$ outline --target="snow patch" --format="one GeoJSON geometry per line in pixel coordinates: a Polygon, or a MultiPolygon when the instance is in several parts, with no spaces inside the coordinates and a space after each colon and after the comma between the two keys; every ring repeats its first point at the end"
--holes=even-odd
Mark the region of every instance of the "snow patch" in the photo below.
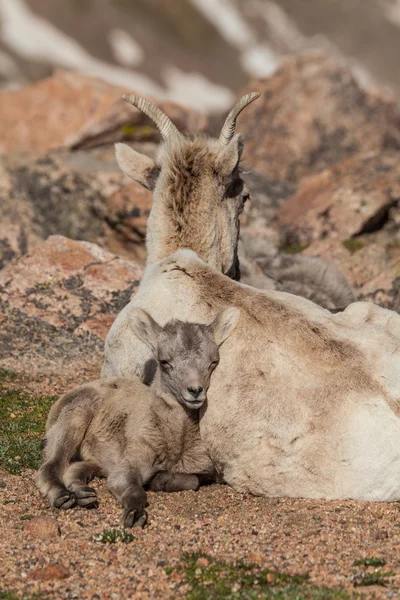
{"type": "Polygon", "coordinates": [[[109,33],[108,39],[115,58],[121,65],[128,67],[137,66],[141,64],[144,57],[144,53],[142,49],[129,33],[120,29],[112,29],[109,33]]]}
{"type": "Polygon", "coordinates": [[[164,79],[169,89],[167,96],[171,100],[175,100],[181,103],[186,103],[201,110],[208,112],[214,112],[226,109],[233,102],[235,97],[231,91],[227,88],[213,83],[199,73],[184,73],[175,66],[169,66],[164,71],[164,79]]]}
{"type": "Polygon", "coordinates": [[[279,59],[274,51],[266,45],[258,45],[250,48],[243,53],[241,57],[241,61],[243,66],[247,72],[252,74],[253,76],[261,78],[269,76],[275,71],[279,63],[279,59]]]}
{"type": "MultiPolygon", "coordinates": [[[[24,0],[0,0],[0,37],[16,53],[30,60],[42,61],[48,64],[78,71],[84,74],[102,79],[119,86],[134,90],[136,93],[154,97],[159,100],[166,99],[186,104],[203,111],[216,111],[226,109],[234,99],[233,93],[228,88],[214,84],[201,74],[195,73],[184,73],[172,65],[164,70],[165,89],[142,73],[110,64],[93,57],[77,42],[48,22],[32,13],[24,0]]],[[[110,40],[122,63],[138,64],[143,58],[143,51],[127,33],[121,30],[113,30],[110,40]]],[[[11,68],[11,62],[5,63],[5,68],[11,68]]]]}

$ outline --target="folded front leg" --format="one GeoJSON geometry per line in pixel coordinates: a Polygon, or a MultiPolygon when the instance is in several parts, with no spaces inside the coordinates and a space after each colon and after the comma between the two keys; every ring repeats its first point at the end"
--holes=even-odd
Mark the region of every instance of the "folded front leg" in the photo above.
{"type": "Polygon", "coordinates": [[[119,466],[108,476],[108,487],[113,494],[120,502],[124,508],[121,520],[123,527],[127,527],[138,526],[143,527],[147,521],[147,512],[144,510],[147,504],[147,495],[144,489],[140,478],[136,472],[128,467],[119,466]]]}

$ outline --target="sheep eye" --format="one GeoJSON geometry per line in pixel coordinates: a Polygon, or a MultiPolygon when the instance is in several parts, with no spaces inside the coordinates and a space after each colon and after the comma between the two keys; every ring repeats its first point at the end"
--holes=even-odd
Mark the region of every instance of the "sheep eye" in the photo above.
{"type": "Polygon", "coordinates": [[[242,179],[240,177],[236,177],[231,181],[226,189],[226,190],[225,194],[227,198],[234,198],[240,195],[243,190],[244,183],[242,179]]]}
{"type": "Polygon", "coordinates": [[[217,360],[215,361],[213,361],[210,366],[210,369],[215,369],[218,364],[219,361],[217,360]]]}
{"type": "Polygon", "coordinates": [[[172,365],[166,360],[160,360],[160,365],[165,369],[172,369],[172,365]]]}

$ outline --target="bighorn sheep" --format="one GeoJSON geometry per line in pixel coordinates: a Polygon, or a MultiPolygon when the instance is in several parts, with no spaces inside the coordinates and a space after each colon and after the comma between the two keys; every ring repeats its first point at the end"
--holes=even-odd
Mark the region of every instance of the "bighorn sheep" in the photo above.
{"type": "Polygon", "coordinates": [[[200,438],[198,413],[206,398],[211,375],[219,360],[219,347],[230,334],[238,322],[239,309],[228,308],[221,311],[209,326],[172,321],[162,328],[146,313],[138,309],[131,314],[130,328],[151,350],[158,364],[156,377],[151,389],[136,379],[130,380],[118,378],[97,381],[84,385],[62,396],[52,407],[47,420],[44,454],[45,461],[38,473],[37,484],[42,494],[47,497],[53,507],[67,509],[77,504],[85,507],[97,505],[96,492],[86,485],[95,474],[104,474],[108,479],[108,487],[123,506],[122,524],[126,527],[145,522],[146,493],[143,486],[148,483],[151,490],[173,491],[198,488],[201,482],[214,480],[214,468],[200,438]]]}
{"type": "MultiPolygon", "coordinates": [[[[147,265],[171,254],[179,248],[190,248],[209,264],[235,280],[241,279],[238,255],[239,225],[239,216],[250,196],[249,191],[242,179],[239,166],[243,149],[243,136],[234,134],[236,119],[244,108],[260,96],[255,92],[244,95],[230,111],[218,140],[208,138],[203,135],[186,137],[182,135],[164,113],[145,99],[130,95],[124,98],[153,119],[160,130],[163,140],[155,162],[124,144],[116,144],[117,159],[122,171],[145,187],[153,190],[153,204],[149,219],[146,242],[147,248],[147,265]]],[[[251,269],[251,261],[247,262],[243,281],[264,289],[277,289],[303,295],[327,308],[344,308],[355,299],[354,292],[344,276],[334,265],[320,258],[280,254],[276,257],[263,253],[257,262],[260,268],[251,269]]]]}
{"type": "MultiPolygon", "coordinates": [[[[222,168],[218,157],[224,156],[224,166],[229,159],[231,169],[243,144],[237,136],[218,148],[215,142],[180,136],[164,142],[158,163],[162,168],[155,187],[155,210],[149,222],[150,258],[138,292],[117,318],[107,337],[104,375],[143,376],[150,354],[128,327],[131,312],[136,305],[145,309],[162,324],[172,317],[207,323],[224,306],[233,305],[242,309],[239,325],[221,349],[220,364],[209,390],[207,407],[201,411],[200,431],[211,457],[227,482],[239,490],[271,496],[298,496],[320,498],[357,498],[367,500],[400,500],[400,315],[373,305],[353,303],[342,313],[335,315],[306,299],[282,292],[258,290],[231,280],[216,270],[227,272],[228,261],[220,256],[234,256],[234,234],[229,252],[221,253],[221,212],[205,210],[203,219],[196,220],[202,239],[208,239],[207,253],[181,249],[167,256],[180,243],[191,246],[191,216],[201,198],[203,210],[207,205],[203,176],[203,170],[215,189],[220,179],[209,171],[212,156],[214,168],[222,168]],[[206,237],[208,228],[215,235],[206,237]]],[[[120,164],[135,179],[142,160],[126,148],[118,148],[117,153],[120,164]]],[[[225,231],[229,221],[226,214],[225,231]]]]}

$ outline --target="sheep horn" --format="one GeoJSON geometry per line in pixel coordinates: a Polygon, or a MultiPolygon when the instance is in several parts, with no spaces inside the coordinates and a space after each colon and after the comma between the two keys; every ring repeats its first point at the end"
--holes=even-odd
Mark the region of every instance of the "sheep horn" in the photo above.
{"type": "Polygon", "coordinates": [[[177,137],[182,135],[166,114],[159,108],[146,99],[135,95],[136,94],[123,94],[122,98],[127,102],[133,105],[150,118],[155,124],[159,130],[163,139],[165,140],[172,136],[177,137]]]}
{"type": "Polygon", "coordinates": [[[226,145],[230,142],[233,137],[235,130],[236,124],[236,120],[239,115],[245,107],[255,100],[260,96],[260,92],[251,92],[241,97],[229,113],[224,124],[219,137],[219,141],[222,145],[226,145]]]}

